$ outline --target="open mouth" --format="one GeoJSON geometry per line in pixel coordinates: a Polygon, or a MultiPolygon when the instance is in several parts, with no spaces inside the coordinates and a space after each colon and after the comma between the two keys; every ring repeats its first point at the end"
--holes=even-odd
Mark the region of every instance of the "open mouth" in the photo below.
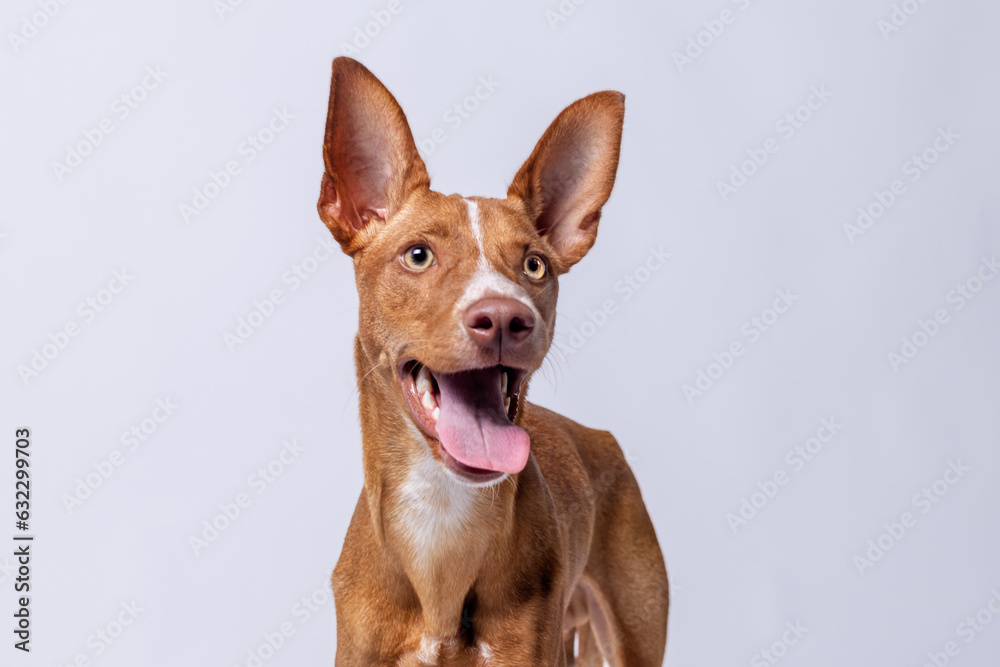
{"type": "Polygon", "coordinates": [[[480,483],[493,481],[508,473],[520,473],[527,461],[530,443],[527,433],[515,424],[521,387],[527,375],[526,371],[499,365],[450,373],[439,373],[412,359],[403,362],[399,367],[404,397],[417,424],[426,435],[440,443],[442,460],[453,472],[470,481],[480,483]]]}

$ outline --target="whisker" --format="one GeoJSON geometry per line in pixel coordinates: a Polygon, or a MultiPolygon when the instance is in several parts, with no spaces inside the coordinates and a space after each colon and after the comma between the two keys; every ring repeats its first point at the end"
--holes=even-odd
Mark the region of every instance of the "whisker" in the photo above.
{"type": "Polygon", "coordinates": [[[362,376],[358,381],[358,386],[373,372],[386,362],[382,361],[377,363],[362,376]]]}
{"type": "Polygon", "coordinates": [[[558,389],[559,381],[559,369],[553,356],[546,355],[542,363],[542,374],[554,389],[558,389]]]}
{"type": "MultiPolygon", "coordinates": [[[[389,360],[387,357],[386,359],[377,363],[370,369],[359,379],[358,384],[359,385],[373,372],[389,360]]],[[[400,348],[404,350],[409,346],[420,343],[430,342],[434,339],[414,339],[409,341],[400,348]]]]}

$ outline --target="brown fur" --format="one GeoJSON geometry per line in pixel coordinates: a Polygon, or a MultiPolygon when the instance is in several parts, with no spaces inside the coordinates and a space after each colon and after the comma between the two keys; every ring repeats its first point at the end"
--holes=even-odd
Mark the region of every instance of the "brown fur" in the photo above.
{"type": "MultiPolygon", "coordinates": [[[[592,430],[525,401],[522,388],[516,421],[531,437],[531,455],[524,470],[490,486],[450,495],[420,488],[421,508],[413,506],[411,476],[422,464],[443,469],[441,444],[416,429],[400,384],[399,361],[411,357],[442,373],[497,364],[456,322],[455,306],[475,272],[479,252],[465,199],[433,192],[404,115],[392,95],[360,63],[342,57],[334,61],[319,213],[355,265],[360,307],[355,357],[359,388],[365,482],[333,578],[337,615],[337,665],[600,665],[599,651],[612,665],[649,666],[662,664],[668,603],[666,571],[658,543],[635,480],[616,441],[607,432],[592,430]],[[412,536],[421,516],[450,516],[462,502],[461,524],[434,531],[434,543],[418,549],[412,536]],[[398,257],[417,241],[433,248],[437,264],[419,274],[402,267],[398,257]],[[573,636],[580,632],[580,657],[572,656],[573,636]]],[[[624,107],[622,95],[608,91],[579,100],[556,118],[515,178],[505,200],[476,198],[485,258],[493,269],[523,289],[542,316],[529,340],[503,362],[533,372],[551,346],[559,276],[580,260],[595,241],[600,211],[613,188],[624,107]],[[522,274],[523,258],[531,251],[547,258],[549,275],[537,282],[522,274]]]]}

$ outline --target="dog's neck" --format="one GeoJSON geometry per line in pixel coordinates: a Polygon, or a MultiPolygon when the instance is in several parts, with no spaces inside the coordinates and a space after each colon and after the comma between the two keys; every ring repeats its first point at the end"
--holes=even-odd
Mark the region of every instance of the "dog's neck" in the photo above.
{"type": "Polygon", "coordinates": [[[409,581],[422,605],[426,636],[447,636],[454,633],[461,621],[463,603],[491,554],[511,540],[518,475],[507,476],[490,487],[477,487],[459,481],[432,453],[425,438],[406,414],[393,369],[372,369],[378,361],[367,358],[359,339],[356,346],[365,485],[364,489],[378,541],[388,557],[409,581]]]}

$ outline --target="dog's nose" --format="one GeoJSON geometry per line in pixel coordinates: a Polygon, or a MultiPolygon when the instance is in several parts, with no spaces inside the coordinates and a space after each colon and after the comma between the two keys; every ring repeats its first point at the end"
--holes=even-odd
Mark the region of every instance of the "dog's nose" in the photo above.
{"type": "Polygon", "coordinates": [[[502,346],[506,348],[521,342],[528,338],[534,327],[535,321],[531,310],[520,301],[510,298],[485,298],[476,303],[467,310],[465,318],[465,326],[471,337],[483,346],[492,348],[502,346]]]}

